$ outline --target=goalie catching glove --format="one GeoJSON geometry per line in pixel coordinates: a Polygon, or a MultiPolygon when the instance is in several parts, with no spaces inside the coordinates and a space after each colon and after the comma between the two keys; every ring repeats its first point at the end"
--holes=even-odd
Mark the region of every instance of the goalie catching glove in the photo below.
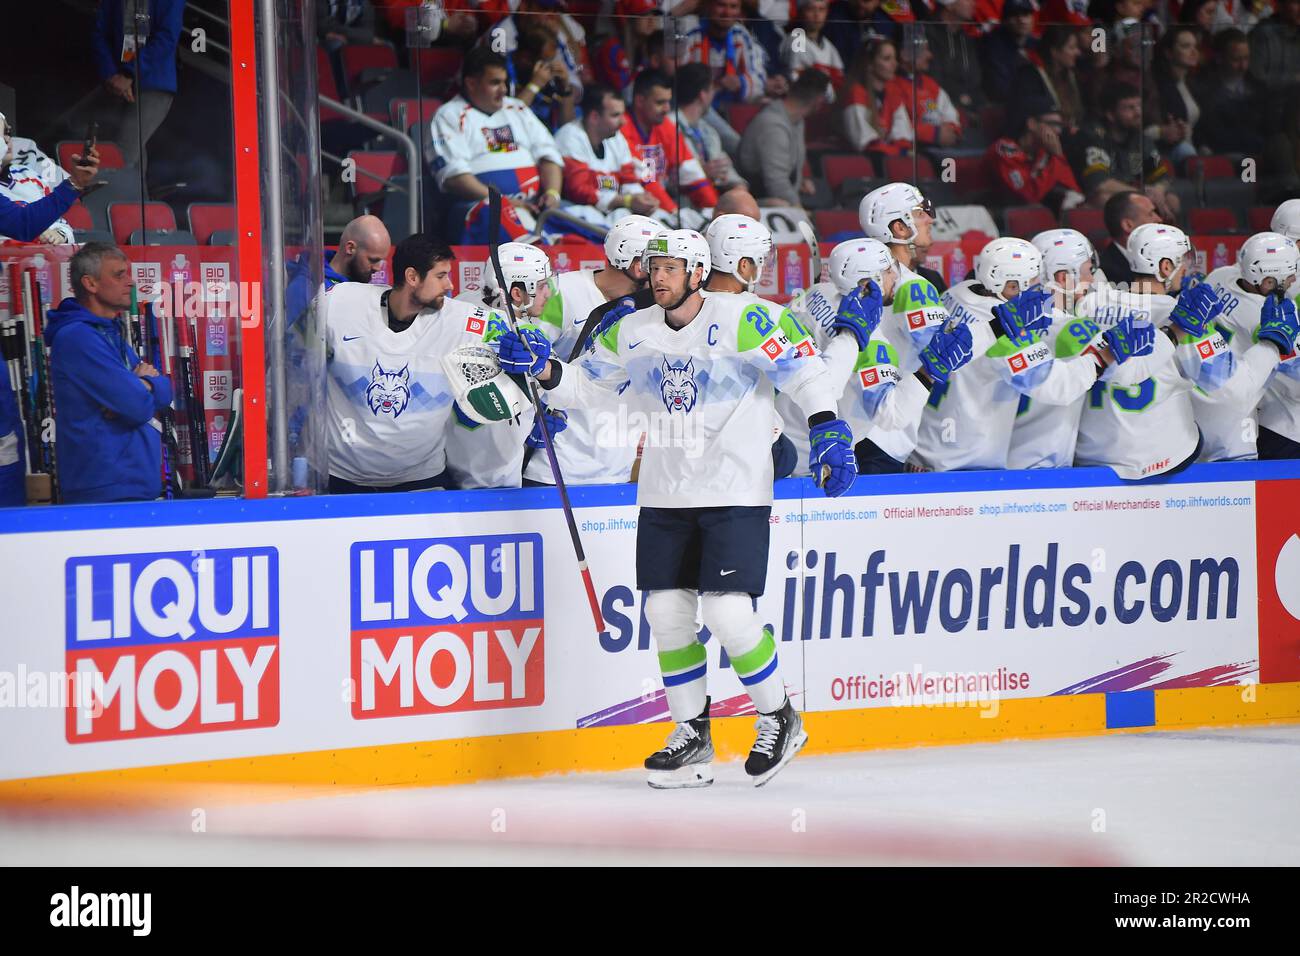
{"type": "Polygon", "coordinates": [[[528,399],[524,392],[504,371],[493,349],[480,345],[469,345],[458,348],[442,358],[442,362],[457,409],[467,418],[476,423],[485,424],[511,420],[520,414],[528,404],[528,399]]]}

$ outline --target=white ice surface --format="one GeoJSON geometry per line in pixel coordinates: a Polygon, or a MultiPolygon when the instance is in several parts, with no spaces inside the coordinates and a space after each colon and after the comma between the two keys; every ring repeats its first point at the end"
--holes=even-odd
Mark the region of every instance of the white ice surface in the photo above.
{"type": "Polygon", "coordinates": [[[721,764],[710,789],[652,792],[640,772],[564,775],[450,787],[357,791],[309,798],[230,803],[215,795],[204,811],[206,832],[192,832],[193,807],[111,815],[0,809],[0,862],[12,864],[256,864],[751,863],[993,864],[1300,865],[1300,725],[1282,725],[890,750],[842,756],[799,757],[765,788],[752,788],[738,763],[721,764]]]}

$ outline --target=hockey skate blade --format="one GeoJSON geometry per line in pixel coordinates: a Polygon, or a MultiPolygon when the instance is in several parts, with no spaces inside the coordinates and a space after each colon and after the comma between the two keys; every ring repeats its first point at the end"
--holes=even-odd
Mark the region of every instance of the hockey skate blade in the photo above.
{"type": "Polygon", "coordinates": [[[806,743],[809,735],[801,729],[800,733],[777,765],[765,773],[753,778],[754,787],[760,787],[777,775],[798,753],[806,743]]]}
{"type": "Polygon", "coordinates": [[[694,764],[682,767],[674,771],[649,771],[647,779],[648,786],[655,789],[675,789],[704,787],[713,783],[714,776],[711,764],[694,764]]]}

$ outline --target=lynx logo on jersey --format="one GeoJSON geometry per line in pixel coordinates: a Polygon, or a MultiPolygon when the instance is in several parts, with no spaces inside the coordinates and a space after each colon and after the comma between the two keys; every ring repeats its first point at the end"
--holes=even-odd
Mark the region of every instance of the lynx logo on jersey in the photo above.
{"type": "Polygon", "coordinates": [[[409,364],[397,372],[384,370],[377,361],[372,370],[372,379],[366,391],[369,407],[374,415],[391,414],[395,420],[404,411],[410,399],[409,382],[409,364]]]}
{"type": "Polygon", "coordinates": [[[694,370],[693,359],[680,363],[674,363],[665,356],[662,367],[663,377],[661,384],[661,392],[664,403],[669,412],[678,411],[689,413],[697,402],[698,388],[694,378],[694,370]]]}

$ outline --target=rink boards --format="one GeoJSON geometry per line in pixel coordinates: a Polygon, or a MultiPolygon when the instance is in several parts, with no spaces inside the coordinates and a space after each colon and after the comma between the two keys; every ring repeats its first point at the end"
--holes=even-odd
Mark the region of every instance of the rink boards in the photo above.
{"type": "MultiPolygon", "coordinates": [[[[667,715],[654,648],[634,580],[635,488],[608,486],[572,490],[607,628],[595,631],[554,491],[477,492],[31,509],[0,513],[0,608],[0,796],[31,795],[113,781],[189,780],[358,785],[452,782],[521,774],[632,767],[665,739],[667,715]]],[[[860,481],[853,494],[830,502],[806,481],[781,481],[773,509],[767,589],[757,608],[777,638],[784,681],[808,719],[811,752],[1300,718],[1300,465],[1290,463],[1201,465],[1163,485],[1125,487],[1102,470],[889,476],[860,481]]],[[[752,705],[706,631],[714,716],[721,752],[739,755],[752,743],[752,705]]]]}

